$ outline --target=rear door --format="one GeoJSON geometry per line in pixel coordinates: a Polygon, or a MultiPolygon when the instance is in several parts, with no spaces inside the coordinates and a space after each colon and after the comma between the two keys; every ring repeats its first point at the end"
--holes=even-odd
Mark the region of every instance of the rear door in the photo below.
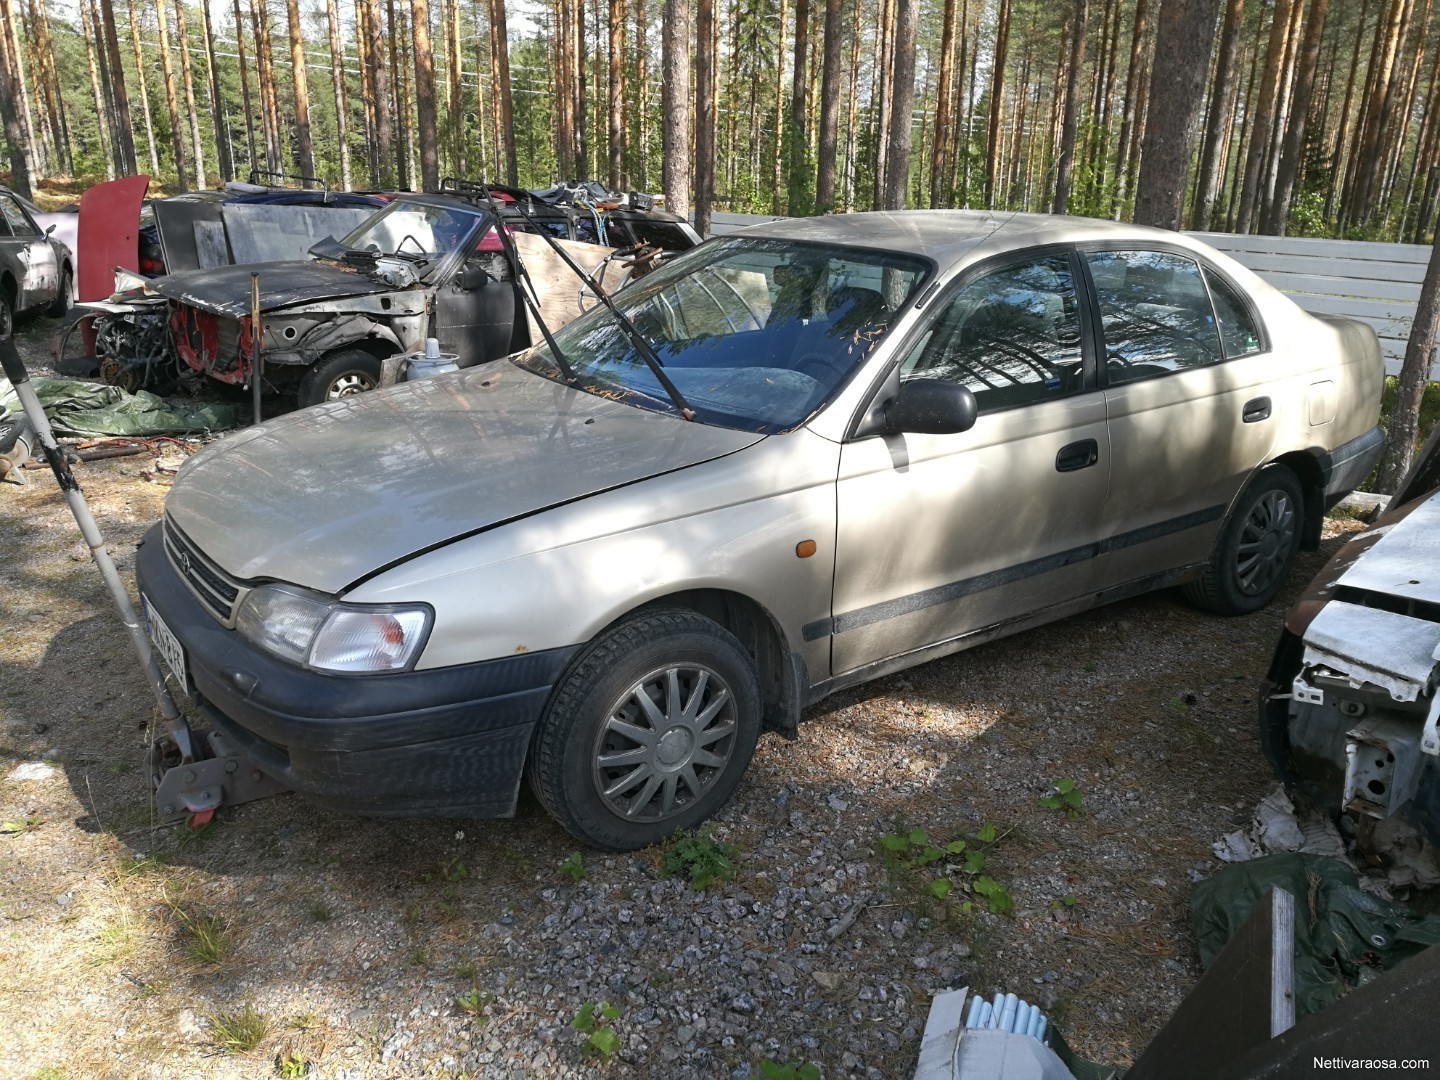
{"type": "Polygon", "coordinates": [[[1258,321],[1241,294],[1212,268],[1204,268],[1187,252],[1133,248],[1103,248],[1083,251],[1103,337],[1102,377],[1112,453],[1111,481],[1104,509],[1100,587],[1141,581],[1207,558],[1229,506],[1248,476],[1271,455],[1283,385],[1275,379],[1258,321]]]}
{"type": "Polygon", "coordinates": [[[900,378],[962,382],[975,393],[980,417],[969,431],[950,435],[908,434],[858,439],[843,446],[838,484],[837,563],[832,625],[832,667],[839,674],[1064,603],[1091,591],[1095,553],[1110,464],[1103,395],[1094,383],[1092,350],[1087,347],[1077,261],[1063,248],[1010,257],[972,272],[935,307],[935,317],[907,350],[900,378]]]}

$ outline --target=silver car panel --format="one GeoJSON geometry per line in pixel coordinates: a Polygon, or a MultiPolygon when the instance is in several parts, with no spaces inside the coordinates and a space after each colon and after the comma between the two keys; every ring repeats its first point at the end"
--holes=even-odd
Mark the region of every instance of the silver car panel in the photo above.
{"type": "Polygon", "coordinates": [[[253,428],[192,458],[167,500],[167,510],[185,534],[221,568],[240,580],[276,579],[334,594],[369,573],[461,536],[609,489],[733,452],[759,441],[760,435],[694,424],[570,389],[499,361],[440,380],[423,380],[337,401],[253,428]]]}

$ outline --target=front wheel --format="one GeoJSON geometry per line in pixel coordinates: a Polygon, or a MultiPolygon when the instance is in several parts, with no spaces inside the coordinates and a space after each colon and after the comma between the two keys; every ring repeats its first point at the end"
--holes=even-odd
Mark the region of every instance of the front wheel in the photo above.
{"type": "Polygon", "coordinates": [[[559,684],[538,725],[527,764],[529,783],[548,812],[570,833],[596,849],[631,851],[661,840],[678,830],[693,828],[717,811],[733,793],[750,761],[760,731],[760,694],[754,665],[736,638],[715,622],[695,613],[678,609],[648,612],[618,625],[588,645],[559,684]]]}
{"type": "Polygon", "coordinates": [[[1197,581],[1186,587],[1187,598],[1202,608],[1223,615],[1251,614],[1268,604],[1284,584],[1300,545],[1304,495],[1294,474],[1284,466],[1272,465],[1260,472],[1242,494],[1216,542],[1216,546],[1197,581]]]}
{"type": "Polygon", "coordinates": [[[382,360],[360,349],[348,349],[327,355],[310,368],[301,379],[297,393],[298,404],[302,408],[372,390],[379,386],[382,369],[382,360]]]}
{"type": "Polygon", "coordinates": [[[73,277],[69,267],[65,265],[61,275],[58,292],[47,309],[47,315],[53,318],[63,318],[73,305],[73,277]]]}

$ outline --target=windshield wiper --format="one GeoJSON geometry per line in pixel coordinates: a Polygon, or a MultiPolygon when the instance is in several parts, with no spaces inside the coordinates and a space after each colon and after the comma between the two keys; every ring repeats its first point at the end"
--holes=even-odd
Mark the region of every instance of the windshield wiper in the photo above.
{"type": "Polygon", "coordinates": [[[578,378],[567,357],[554,338],[533,295],[534,287],[498,212],[497,205],[488,188],[482,185],[481,189],[494,211],[495,228],[505,256],[510,265],[517,289],[535,321],[567,384],[574,386],[578,378]]]}
{"type": "MultiPolygon", "coordinates": [[[[595,279],[576,262],[518,201],[513,204],[515,208],[607,308],[616,320],[684,419],[694,421],[697,415],[664,370],[663,364],[653,348],[626,314],[620,310],[609,295],[595,279]]],[[[499,231],[504,232],[502,223],[499,231]]]]}

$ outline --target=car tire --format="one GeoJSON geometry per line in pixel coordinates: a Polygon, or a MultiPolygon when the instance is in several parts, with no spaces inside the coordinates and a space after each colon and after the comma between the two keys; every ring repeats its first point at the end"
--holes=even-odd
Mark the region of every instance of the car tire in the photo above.
{"type": "Polygon", "coordinates": [[[738,640],[720,625],[696,613],[678,608],[645,612],[606,631],[580,653],[557,686],[537,726],[526,767],[529,784],[546,810],[570,833],[593,848],[628,852],[704,822],[730,798],[750,762],[760,729],[761,704],[756,668],[738,640]]]}
{"type": "Polygon", "coordinates": [[[71,270],[67,264],[62,271],[60,282],[60,287],[53,301],[46,310],[46,314],[53,318],[63,318],[71,308],[73,301],[73,278],[71,270]]]}
{"type": "Polygon", "coordinates": [[[311,367],[300,380],[297,395],[299,407],[308,407],[374,389],[379,386],[382,369],[382,360],[360,349],[346,349],[327,355],[311,367]]]}
{"type": "Polygon", "coordinates": [[[1186,598],[1203,609],[1222,615],[1243,615],[1262,609],[1284,585],[1300,544],[1304,509],[1302,487],[1292,471],[1281,465],[1271,465],[1260,472],[1244,490],[1220,533],[1215,547],[1198,580],[1185,587],[1186,598]]]}

